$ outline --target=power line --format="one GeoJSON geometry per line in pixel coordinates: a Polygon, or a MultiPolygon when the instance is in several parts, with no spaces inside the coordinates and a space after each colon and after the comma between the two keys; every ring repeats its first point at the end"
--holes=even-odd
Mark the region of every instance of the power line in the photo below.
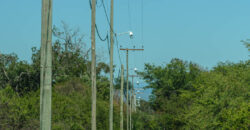
{"type": "MultiPolygon", "coordinates": [[[[109,40],[108,40],[107,41],[108,48],[109,56],[110,54],[110,45],[109,40]]],[[[107,35],[107,40],[108,39],[109,39],[109,35],[107,35]]]]}
{"type": "Polygon", "coordinates": [[[123,64],[121,59],[119,45],[118,47],[118,42],[117,37],[115,37],[117,48],[117,50],[119,57],[120,64],[123,64]]]}
{"type": "MultiPolygon", "coordinates": [[[[144,0],[141,0],[141,36],[142,48],[144,48],[144,0]]],[[[142,51],[142,55],[143,59],[142,58],[144,64],[145,61],[144,52],[145,51],[142,51]]]]}
{"type": "MultiPolygon", "coordinates": [[[[109,25],[111,30],[114,34],[116,34],[112,27],[111,26],[109,18],[107,14],[107,11],[103,0],[101,0],[102,2],[103,7],[106,18],[107,21],[109,25]]],[[[122,64],[120,53],[120,51],[118,45],[119,44],[117,38],[117,36],[115,35],[114,36],[116,40],[116,43],[119,57],[120,64],[122,64]]]]}
{"type": "MultiPolygon", "coordinates": [[[[115,32],[110,23],[109,18],[107,14],[107,11],[103,0],[101,0],[102,4],[105,14],[106,19],[110,28],[111,33],[112,32],[114,32],[112,33],[116,35],[114,35],[117,48],[117,52],[119,56],[118,59],[119,57],[119,62],[121,66],[122,64],[121,56],[120,54],[120,50],[118,46],[120,46],[117,44],[119,44],[116,33],[115,32]]],[[[107,34],[104,39],[103,37],[102,39],[100,32],[99,32],[97,24],[95,24],[96,31],[99,39],[102,41],[107,41],[107,43],[109,55],[110,57],[110,44],[108,32],[107,34]]],[[[90,0],[89,0],[90,8],[91,10],[92,8],[91,4],[92,5],[90,0]]],[[[120,73],[120,69],[118,75],[119,78],[120,73]]],[[[113,82],[115,82],[114,80],[113,78],[113,82]]],[[[114,73],[113,76],[114,78],[114,73]]]]}
{"type": "MultiPolygon", "coordinates": [[[[98,29],[97,23],[96,25],[95,23],[95,28],[98,35],[98,37],[101,41],[105,41],[108,40],[107,37],[108,33],[105,38],[102,38],[98,29]]],[[[92,10],[92,5],[91,0],[89,0],[90,9],[92,10]]],[[[96,3],[97,3],[97,2],[96,1],[96,3]]]]}
{"type": "Polygon", "coordinates": [[[132,29],[131,18],[130,5],[130,0],[128,0],[128,15],[129,25],[129,29],[132,29]]]}
{"type": "MultiPolygon", "coordinates": [[[[112,27],[111,26],[108,15],[107,16],[107,11],[103,0],[101,0],[105,15],[107,21],[110,27],[111,31],[115,34],[116,34],[112,27]]],[[[104,41],[108,40],[108,34],[107,34],[105,38],[102,38],[98,29],[98,27],[99,26],[95,25],[96,27],[96,31],[100,40],[103,41],[104,41]]],[[[117,47],[119,57],[119,61],[121,65],[122,63],[120,53],[119,46],[118,48],[119,44],[118,46],[119,43],[117,39],[117,37],[118,36],[114,35],[116,41],[117,47]]],[[[108,41],[108,45],[109,53],[110,55],[110,46],[109,41],[108,41]]],[[[91,5],[91,1],[89,0],[90,8],[92,9],[91,5]]]]}
{"type": "MultiPolygon", "coordinates": [[[[99,31],[97,24],[95,24],[95,28],[98,35],[98,38],[102,41],[107,41],[108,51],[110,56],[110,48],[109,37],[108,32],[105,37],[106,38],[102,38],[99,31]]],[[[89,0],[90,9],[92,10],[92,5],[91,0],[89,0]]]]}
{"type": "MultiPolygon", "coordinates": [[[[109,25],[111,27],[110,22],[108,17],[106,8],[104,3],[103,0],[101,0],[102,2],[102,4],[106,18],[109,25]]],[[[113,29],[114,28],[111,28],[112,30],[114,33],[113,29]]]]}
{"type": "Polygon", "coordinates": [[[108,35],[108,34],[104,37],[106,38],[102,38],[99,32],[97,25],[95,24],[96,31],[100,40],[103,41],[109,40],[107,39],[108,35]]]}
{"type": "Polygon", "coordinates": [[[143,0],[141,0],[141,35],[142,45],[144,41],[144,5],[143,0]]]}

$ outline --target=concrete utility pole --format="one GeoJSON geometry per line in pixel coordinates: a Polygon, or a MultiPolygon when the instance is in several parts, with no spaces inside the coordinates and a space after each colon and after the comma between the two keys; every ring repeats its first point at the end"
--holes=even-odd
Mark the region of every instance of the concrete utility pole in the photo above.
{"type": "Polygon", "coordinates": [[[121,83],[120,98],[120,105],[121,103],[120,108],[120,130],[123,130],[123,98],[124,94],[123,94],[124,80],[124,67],[122,64],[121,69],[121,83]]]}
{"type": "Polygon", "coordinates": [[[130,100],[130,130],[132,130],[132,110],[133,112],[132,107],[132,103],[133,105],[132,101],[133,89],[133,77],[132,79],[132,88],[130,90],[130,98],[129,96],[130,100]]]}
{"type": "MultiPolygon", "coordinates": [[[[140,107],[140,99],[141,97],[139,95],[138,105],[135,105],[140,107]]],[[[136,92],[135,95],[138,94],[143,94],[143,92],[136,92]]],[[[137,99],[134,100],[137,101],[137,99]]],[[[139,90],[141,90],[140,88],[139,90]]],[[[138,89],[137,88],[137,90],[138,90],[138,89]]],[[[135,110],[136,112],[136,109],[135,110]]]]}
{"type": "Polygon", "coordinates": [[[113,46],[114,42],[113,35],[114,31],[113,33],[113,10],[114,12],[113,7],[113,2],[114,4],[113,0],[111,0],[111,4],[110,17],[110,101],[109,116],[109,130],[113,130],[113,46]]]}
{"type": "Polygon", "coordinates": [[[40,129],[43,130],[50,130],[51,128],[51,102],[52,88],[51,84],[52,78],[52,42],[51,44],[52,38],[52,0],[42,0],[42,16],[41,35],[41,51],[40,56],[41,54],[40,71],[40,129]]]}
{"type": "Polygon", "coordinates": [[[131,51],[144,51],[144,49],[132,49],[124,48],[120,48],[120,50],[126,51],[126,58],[127,72],[127,85],[126,89],[127,87],[126,92],[127,90],[126,95],[126,99],[127,113],[127,130],[129,130],[129,111],[132,111],[130,110],[129,110],[129,106],[128,102],[129,98],[128,94],[129,88],[129,73],[128,69],[129,71],[128,62],[128,52],[131,51]]]}
{"type": "Polygon", "coordinates": [[[136,112],[136,108],[137,110],[136,105],[136,93],[134,89],[134,101],[133,99],[134,105],[133,103],[134,107],[134,112],[136,112]]]}
{"type": "Polygon", "coordinates": [[[134,100],[134,77],[140,77],[136,75],[129,75],[129,77],[132,77],[132,86],[130,94],[130,129],[132,129],[132,113],[135,109],[134,100]]]}
{"type": "Polygon", "coordinates": [[[128,97],[129,86],[129,82],[128,75],[129,77],[129,73],[128,69],[129,71],[128,62],[128,49],[126,52],[126,59],[127,73],[127,80],[126,93],[126,99],[127,113],[127,130],[129,130],[129,110],[128,103],[129,97],[128,99],[129,95],[128,97]]]}
{"type": "MultiPolygon", "coordinates": [[[[135,112],[136,107],[135,109],[134,99],[135,95],[134,90],[134,78],[136,77],[140,77],[137,75],[129,75],[129,77],[132,77],[132,88],[131,89],[132,93],[130,97],[131,105],[130,103],[130,107],[133,113],[134,110],[135,112]]],[[[130,111],[130,115],[131,117],[131,113],[130,111]]]]}
{"type": "Polygon", "coordinates": [[[91,61],[92,59],[91,64],[91,78],[92,82],[91,86],[92,90],[92,109],[91,124],[91,128],[92,130],[96,130],[96,56],[95,47],[96,49],[95,44],[95,29],[96,17],[95,19],[96,13],[96,0],[92,0],[92,4],[91,17],[91,61]]]}

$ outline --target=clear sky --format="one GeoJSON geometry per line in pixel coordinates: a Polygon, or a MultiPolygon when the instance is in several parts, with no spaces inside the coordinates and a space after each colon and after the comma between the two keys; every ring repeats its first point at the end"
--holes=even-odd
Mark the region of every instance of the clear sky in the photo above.
{"type": "MultiPolygon", "coordinates": [[[[221,61],[228,61],[237,62],[241,60],[249,59],[247,50],[240,41],[250,38],[250,0],[156,0],[143,0],[143,21],[142,23],[141,0],[115,0],[115,5],[114,28],[117,33],[125,32],[130,30],[134,32],[135,36],[133,40],[129,40],[128,36],[124,35],[118,37],[119,42],[119,46],[130,48],[134,46],[139,47],[144,46],[145,52],[131,52],[129,61],[131,68],[136,67],[142,70],[144,63],[152,63],[157,65],[161,65],[168,62],[173,58],[179,58],[197,63],[206,68],[211,68],[221,61]],[[142,37],[142,25],[143,27],[143,40],[142,37]]],[[[41,0],[0,0],[0,53],[17,53],[20,59],[29,61],[31,56],[31,47],[35,46],[40,47],[41,17],[41,0]]],[[[89,4],[89,0],[53,0],[53,25],[60,26],[63,20],[71,27],[75,28],[79,27],[82,34],[86,35],[84,40],[88,47],[90,46],[90,25],[91,21],[89,4]]],[[[97,24],[102,36],[106,35],[107,31],[109,27],[105,17],[104,11],[101,5],[101,0],[97,0],[97,24]]],[[[109,63],[108,57],[107,44],[97,40],[98,54],[102,55],[104,62],[109,63]]],[[[120,65],[118,57],[118,51],[115,47],[115,64],[120,65]]],[[[110,0],[104,0],[105,5],[109,13],[110,0]]],[[[120,52],[122,62],[125,63],[125,52],[120,52]]]]}

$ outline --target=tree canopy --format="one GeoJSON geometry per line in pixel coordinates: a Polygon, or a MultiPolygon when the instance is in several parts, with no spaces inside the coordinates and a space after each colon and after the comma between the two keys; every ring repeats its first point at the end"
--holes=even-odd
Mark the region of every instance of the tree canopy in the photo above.
{"type": "MultiPolygon", "coordinates": [[[[237,63],[229,62],[221,62],[209,70],[203,68],[198,64],[180,59],[175,58],[165,65],[158,66],[151,63],[145,64],[144,70],[137,73],[144,79],[147,84],[144,88],[152,88],[152,93],[148,101],[141,100],[136,112],[132,113],[133,130],[178,129],[250,129],[250,66],[250,60],[242,61],[237,63]]],[[[62,30],[54,26],[53,32],[56,39],[53,43],[52,49],[53,55],[53,73],[52,77],[53,81],[52,108],[52,129],[90,129],[91,124],[91,107],[90,70],[89,49],[84,45],[83,38],[79,31],[70,29],[67,25],[63,24],[62,30]]],[[[19,59],[16,54],[0,54],[0,129],[39,129],[39,125],[40,61],[40,49],[33,47],[32,54],[31,63],[19,59]]],[[[97,80],[97,129],[108,129],[109,91],[109,77],[106,76],[109,71],[109,67],[105,62],[101,61],[96,64],[97,80]]],[[[114,86],[115,90],[114,111],[114,129],[119,129],[119,102],[120,76],[115,79],[114,86]]],[[[249,50],[249,44],[247,40],[243,42],[249,50]]],[[[125,118],[124,120],[124,128],[126,128],[125,118]]],[[[132,85],[130,81],[129,85],[130,89],[132,85]]],[[[125,104],[123,109],[127,109],[125,104]]],[[[127,100],[125,95],[124,101],[127,100]]],[[[126,86],[124,92],[126,93],[126,86]]]]}

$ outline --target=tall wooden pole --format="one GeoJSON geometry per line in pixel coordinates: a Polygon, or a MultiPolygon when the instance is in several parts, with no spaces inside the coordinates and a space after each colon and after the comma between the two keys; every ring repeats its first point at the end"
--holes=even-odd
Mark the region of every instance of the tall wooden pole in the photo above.
{"type": "Polygon", "coordinates": [[[91,60],[92,58],[91,65],[91,78],[92,82],[91,86],[92,90],[92,109],[91,124],[91,128],[92,130],[96,130],[96,56],[95,47],[96,49],[95,44],[95,29],[96,17],[95,19],[96,13],[96,0],[92,0],[92,4],[91,17],[91,60]]]}
{"type": "Polygon", "coordinates": [[[121,82],[120,97],[120,105],[121,103],[120,108],[120,130],[123,130],[123,100],[124,92],[123,94],[124,80],[124,67],[122,64],[121,69],[121,82]]]}
{"type": "Polygon", "coordinates": [[[136,100],[136,93],[134,89],[134,112],[136,112],[137,103],[136,100]]]}
{"type": "Polygon", "coordinates": [[[130,90],[130,114],[129,112],[130,116],[130,130],[132,130],[132,111],[133,107],[132,109],[133,105],[132,107],[133,104],[132,101],[133,103],[132,99],[133,101],[132,97],[133,99],[132,95],[133,97],[133,79],[134,79],[132,76],[132,88],[130,90]]]}
{"type": "Polygon", "coordinates": [[[113,46],[114,42],[113,35],[114,31],[113,33],[113,10],[114,12],[113,6],[114,2],[115,1],[111,0],[111,4],[110,17],[110,101],[109,116],[109,130],[113,130],[113,46]]]}
{"type": "Polygon", "coordinates": [[[135,111],[136,108],[135,101],[136,103],[135,98],[134,85],[134,78],[136,77],[140,77],[137,75],[129,75],[129,77],[132,77],[132,88],[131,89],[132,93],[131,91],[132,95],[131,94],[132,98],[131,101],[132,99],[131,103],[132,101],[132,111],[135,111]]]}
{"type": "Polygon", "coordinates": [[[134,98],[134,77],[136,76],[132,76],[132,89],[131,87],[132,95],[132,100],[131,98],[132,102],[132,111],[133,113],[135,109],[134,98]]]}
{"type": "Polygon", "coordinates": [[[127,74],[127,80],[126,95],[126,99],[127,113],[127,130],[129,130],[129,104],[128,103],[129,97],[128,92],[129,94],[128,90],[129,92],[129,74],[128,59],[128,49],[126,52],[126,60],[127,74]]]}
{"type": "Polygon", "coordinates": [[[51,44],[52,36],[52,0],[42,0],[42,16],[41,35],[41,51],[40,56],[41,54],[40,71],[40,129],[43,130],[50,130],[51,128],[51,102],[52,88],[51,84],[52,78],[52,42],[51,44]]]}

